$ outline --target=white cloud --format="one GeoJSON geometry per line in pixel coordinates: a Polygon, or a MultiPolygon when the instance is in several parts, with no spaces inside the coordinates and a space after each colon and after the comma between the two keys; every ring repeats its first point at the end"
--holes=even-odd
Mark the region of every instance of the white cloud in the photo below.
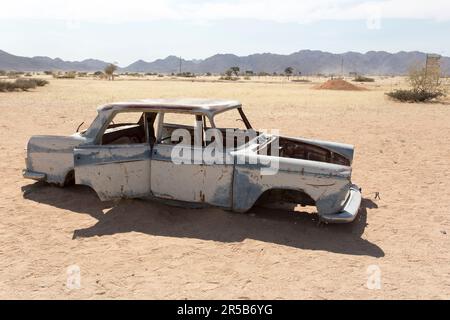
{"type": "Polygon", "coordinates": [[[237,18],[244,19],[256,19],[280,22],[296,22],[303,23],[328,19],[335,20],[343,20],[372,19],[375,11],[382,18],[450,20],[450,1],[446,0],[377,0],[368,1],[346,0],[320,0],[310,1],[288,0],[218,0],[214,1],[198,0],[189,1],[161,0],[128,0],[124,2],[116,2],[109,0],[70,0],[66,1],[56,0],[23,0],[19,1],[9,1],[3,4],[0,13],[0,19],[61,19],[73,21],[89,21],[112,22],[164,20],[182,20],[200,22],[237,18]]]}

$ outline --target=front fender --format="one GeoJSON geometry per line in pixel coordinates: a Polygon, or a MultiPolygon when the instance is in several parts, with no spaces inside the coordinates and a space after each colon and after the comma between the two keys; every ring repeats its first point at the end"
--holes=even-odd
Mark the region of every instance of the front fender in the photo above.
{"type": "MultiPolygon", "coordinates": [[[[308,195],[315,201],[319,214],[328,214],[338,212],[343,208],[348,195],[351,184],[350,180],[351,168],[345,166],[298,159],[278,158],[270,157],[277,161],[277,169],[272,175],[264,174],[263,168],[267,168],[267,166],[261,165],[260,159],[268,156],[255,155],[257,159],[250,161],[247,155],[246,164],[236,164],[235,167],[233,183],[233,210],[239,212],[244,212],[250,209],[262,194],[266,191],[272,189],[285,189],[302,191],[308,195]]],[[[266,161],[261,161],[264,163],[269,163],[266,161]]]]}

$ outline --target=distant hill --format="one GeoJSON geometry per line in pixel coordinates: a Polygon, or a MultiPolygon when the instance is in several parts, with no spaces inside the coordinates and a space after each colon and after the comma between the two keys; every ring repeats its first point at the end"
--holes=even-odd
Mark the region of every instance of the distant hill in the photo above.
{"type": "MultiPolygon", "coordinates": [[[[288,65],[294,68],[295,73],[302,72],[302,74],[332,73],[341,74],[342,61],[344,61],[343,67],[344,73],[357,72],[363,74],[382,75],[397,75],[406,74],[412,65],[424,64],[426,59],[426,53],[418,52],[405,52],[391,53],[380,51],[371,51],[364,54],[353,52],[349,52],[342,54],[335,54],[321,51],[303,50],[289,55],[271,54],[273,53],[254,54],[242,57],[231,54],[217,54],[203,60],[188,61],[182,59],[182,72],[209,73],[221,73],[233,66],[238,66],[241,71],[250,70],[254,72],[283,72],[288,65]]],[[[123,71],[144,72],[178,72],[180,60],[172,55],[165,59],[161,59],[151,62],[140,61],[123,69],[123,71]]],[[[443,57],[441,61],[442,69],[446,74],[450,74],[450,57],[443,57]]]]}
{"type": "MultiPolygon", "coordinates": [[[[342,60],[344,73],[357,72],[362,74],[383,75],[397,75],[406,74],[411,66],[425,63],[426,54],[422,52],[406,52],[390,53],[382,51],[370,51],[366,53],[349,52],[341,54],[309,50],[302,50],[291,54],[285,55],[268,53],[254,54],[247,56],[237,56],[233,54],[217,54],[202,60],[181,60],[181,72],[210,73],[221,73],[233,66],[237,66],[243,71],[250,70],[254,72],[283,72],[286,67],[293,67],[296,74],[300,72],[304,74],[315,74],[319,73],[328,74],[332,73],[337,74],[341,73],[342,60]]],[[[0,50],[0,70],[32,71],[55,70],[63,70],[92,71],[103,70],[108,63],[100,60],[89,59],[81,61],[64,61],[58,58],[54,59],[46,57],[35,57],[31,58],[16,56],[0,50]]],[[[152,62],[147,62],[143,60],[139,60],[124,68],[119,68],[120,72],[141,72],[178,73],[180,68],[180,58],[173,56],[169,56],[164,59],[158,59],[152,62]]],[[[443,57],[441,61],[443,73],[450,74],[450,57],[443,57]]]]}
{"type": "Polygon", "coordinates": [[[54,70],[69,71],[73,70],[80,71],[90,71],[103,70],[108,63],[103,61],[92,59],[88,59],[81,61],[65,61],[59,58],[54,59],[47,57],[38,56],[30,58],[28,57],[15,56],[4,51],[0,50],[0,70],[25,71],[37,71],[54,70]]]}

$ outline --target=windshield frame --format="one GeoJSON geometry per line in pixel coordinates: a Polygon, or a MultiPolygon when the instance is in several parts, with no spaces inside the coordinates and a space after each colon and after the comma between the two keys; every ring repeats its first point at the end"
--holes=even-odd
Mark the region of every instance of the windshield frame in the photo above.
{"type": "Polygon", "coordinates": [[[217,128],[215,121],[214,121],[216,116],[225,112],[229,112],[229,111],[237,109],[241,118],[241,119],[244,123],[247,130],[252,129],[253,129],[251,125],[242,108],[243,107],[239,107],[232,109],[223,111],[223,112],[214,113],[212,117],[208,117],[212,128],[217,128]]]}

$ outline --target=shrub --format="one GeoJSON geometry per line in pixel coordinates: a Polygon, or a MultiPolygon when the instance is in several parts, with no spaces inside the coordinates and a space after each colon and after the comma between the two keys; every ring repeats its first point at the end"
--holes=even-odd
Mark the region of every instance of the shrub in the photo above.
{"type": "Polygon", "coordinates": [[[362,76],[358,76],[353,79],[354,82],[374,82],[375,80],[376,79],[362,76]]]}
{"type": "Polygon", "coordinates": [[[226,76],[222,76],[218,79],[220,80],[235,81],[241,79],[238,77],[232,77],[234,76],[224,75],[226,76]]]}
{"type": "Polygon", "coordinates": [[[75,71],[67,71],[69,72],[61,73],[62,72],[54,73],[52,74],[54,78],[59,79],[75,79],[77,75],[77,72],[75,71]]]}
{"type": "Polygon", "coordinates": [[[24,74],[23,72],[9,71],[7,74],[8,78],[13,79],[19,78],[20,76],[24,74]]]}
{"type": "Polygon", "coordinates": [[[411,87],[409,90],[397,90],[387,93],[388,96],[402,102],[425,102],[445,96],[446,92],[441,80],[441,76],[439,70],[428,70],[425,68],[418,68],[416,67],[411,70],[408,77],[408,81],[411,87]]]}
{"type": "Polygon", "coordinates": [[[144,77],[144,74],[137,72],[127,72],[125,73],[123,74],[123,73],[119,75],[133,76],[131,77],[144,77]]]}
{"type": "Polygon", "coordinates": [[[3,70],[0,70],[0,76],[6,76],[7,74],[7,72],[3,70]]]}
{"type": "Polygon", "coordinates": [[[311,80],[305,79],[293,79],[290,81],[295,82],[303,83],[307,83],[311,82],[311,80]]]}
{"type": "Polygon", "coordinates": [[[14,83],[13,82],[0,80],[0,92],[10,91],[14,91],[16,88],[14,83]]]}
{"type": "Polygon", "coordinates": [[[446,95],[445,94],[445,93],[441,91],[432,92],[426,91],[403,90],[394,90],[394,91],[387,93],[386,94],[390,97],[399,101],[404,102],[424,102],[439,98],[446,95]]]}
{"type": "Polygon", "coordinates": [[[46,80],[42,79],[29,79],[35,82],[37,86],[44,86],[50,83],[46,80]]]}
{"type": "Polygon", "coordinates": [[[62,77],[62,78],[67,79],[72,79],[76,78],[77,73],[74,71],[68,71],[70,72],[65,72],[63,76],[62,77]]]}
{"type": "Polygon", "coordinates": [[[74,71],[67,71],[69,72],[60,73],[62,72],[57,72],[52,74],[53,76],[53,78],[60,79],[75,79],[75,78],[77,75],[78,74],[74,71]]]}
{"type": "Polygon", "coordinates": [[[197,76],[193,73],[189,72],[183,72],[181,73],[177,73],[176,77],[177,76],[178,77],[182,77],[193,78],[197,76]]]}
{"type": "Polygon", "coordinates": [[[37,84],[36,83],[33,79],[18,79],[15,81],[15,85],[16,85],[18,89],[20,89],[24,91],[29,91],[27,90],[32,89],[36,88],[37,84]]]}
{"type": "Polygon", "coordinates": [[[0,81],[0,92],[4,92],[9,91],[9,92],[18,90],[27,91],[30,89],[34,89],[38,86],[44,86],[49,83],[48,82],[48,81],[41,79],[16,79],[14,82],[10,81],[0,81]]]}

